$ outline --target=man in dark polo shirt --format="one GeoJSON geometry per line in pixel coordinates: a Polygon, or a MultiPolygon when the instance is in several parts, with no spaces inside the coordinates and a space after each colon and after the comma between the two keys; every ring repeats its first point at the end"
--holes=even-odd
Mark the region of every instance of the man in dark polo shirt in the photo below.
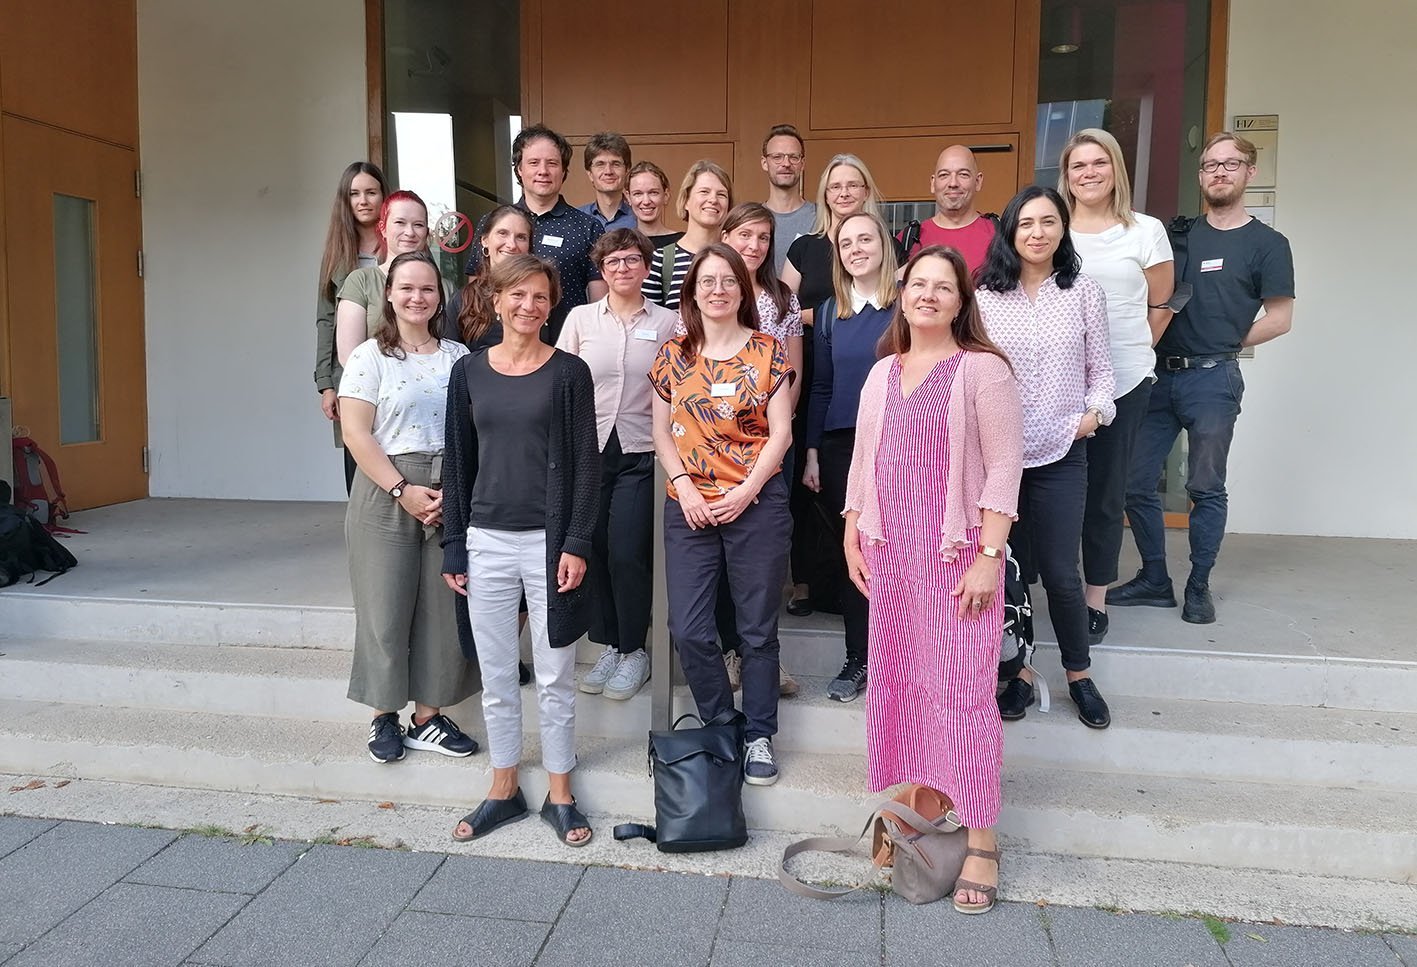
{"type": "Polygon", "coordinates": [[[1133,580],[1107,591],[1107,605],[1177,606],[1166,564],[1164,522],[1157,482],[1178,434],[1185,429],[1188,446],[1186,490],[1192,503],[1189,525],[1191,571],[1184,592],[1183,620],[1204,625],[1216,619],[1208,581],[1222,540],[1227,517],[1226,464],[1244,388],[1237,356],[1243,347],[1257,346],[1291,330],[1295,289],[1292,256],[1286,237],[1247,214],[1242,195],[1255,172],[1256,148],[1241,136],[1223,131],[1210,139],[1201,155],[1200,184],[1208,212],[1184,229],[1172,223],[1177,282],[1193,286],[1191,300],[1175,315],[1156,346],[1156,376],[1148,411],[1139,432],[1126,495],[1126,512],[1144,565],[1133,580]]]}
{"type": "MultiPolygon", "coordinates": [[[[561,300],[552,310],[542,334],[544,342],[554,345],[567,315],[572,308],[600,298],[609,291],[589,257],[590,249],[604,231],[595,218],[569,205],[560,195],[572,154],[570,143],[558,133],[540,124],[522,129],[512,143],[512,158],[515,174],[523,190],[523,197],[515,204],[532,215],[534,226],[532,252],[555,263],[559,273],[562,292],[561,300]]],[[[481,246],[474,244],[464,272],[470,276],[476,273],[481,263],[481,246]]],[[[485,215],[476,226],[476,236],[481,238],[485,225],[485,215]]]]}

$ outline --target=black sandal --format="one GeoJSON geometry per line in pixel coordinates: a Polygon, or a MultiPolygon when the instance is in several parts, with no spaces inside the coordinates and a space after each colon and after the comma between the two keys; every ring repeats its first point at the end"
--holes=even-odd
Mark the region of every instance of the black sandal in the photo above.
{"type": "Polygon", "coordinates": [[[460,836],[455,828],[452,837],[455,841],[466,842],[486,836],[501,826],[521,820],[530,813],[522,792],[519,788],[512,797],[507,799],[485,799],[471,812],[461,819],[472,831],[471,835],[460,836]]]}
{"type": "Polygon", "coordinates": [[[559,804],[550,802],[549,794],[540,811],[541,818],[556,831],[559,839],[566,845],[579,848],[588,845],[593,838],[594,834],[587,819],[576,807],[574,796],[571,804],[559,804]],[[591,834],[580,840],[576,841],[569,839],[569,833],[577,829],[585,829],[591,834]]]}

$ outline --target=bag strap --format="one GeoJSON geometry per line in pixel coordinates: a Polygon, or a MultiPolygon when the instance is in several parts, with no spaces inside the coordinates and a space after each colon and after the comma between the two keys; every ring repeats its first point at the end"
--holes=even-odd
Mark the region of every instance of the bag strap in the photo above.
{"type": "Polygon", "coordinates": [[[657,828],[651,825],[634,823],[616,824],[612,832],[614,840],[621,841],[639,838],[643,838],[652,843],[657,842],[657,828]]]}
{"type": "Polygon", "coordinates": [[[660,250],[662,257],[659,278],[661,296],[666,302],[669,298],[676,258],[678,249],[676,243],[670,242],[660,250]]]}
{"type": "MultiPolygon", "coordinates": [[[[794,843],[785,848],[778,872],[778,879],[782,886],[790,892],[807,898],[828,900],[847,895],[870,885],[875,879],[874,874],[853,887],[820,887],[804,882],[787,870],[787,861],[804,852],[823,852],[846,853],[852,850],[869,835],[880,813],[879,809],[871,813],[858,837],[811,837],[794,843]]],[[[872,871],[879,869],[879,864],[873,859],[872,871]]]]}

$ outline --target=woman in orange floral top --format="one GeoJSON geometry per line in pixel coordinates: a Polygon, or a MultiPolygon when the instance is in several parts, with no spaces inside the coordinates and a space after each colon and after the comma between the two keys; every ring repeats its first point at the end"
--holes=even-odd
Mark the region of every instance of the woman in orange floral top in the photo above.
{"type": "Polygon", "coordinates": [[[786,571],[791,524],[787,485],[780,468],[791,439],[791,394],[780,391],[795,377],[782,344],[758,331],[751,278],[739,253],[717,242],[696,255],[684,283],[681,310],[687,332],[663,345],[649,375],[656,392],[653,432],[656,452],[670,479],[664,515],[665,566],[668,595],[668,623],[701,718],[707,720],[734,711],[733,693],[717,642],[714,607],[720,572],[725,566],[743,645],[742,682],[746,740],[745,777],[749,784],[770,785],[778,778],[771,740],[777,729],[778,673],[778,612],[786,571]]]}

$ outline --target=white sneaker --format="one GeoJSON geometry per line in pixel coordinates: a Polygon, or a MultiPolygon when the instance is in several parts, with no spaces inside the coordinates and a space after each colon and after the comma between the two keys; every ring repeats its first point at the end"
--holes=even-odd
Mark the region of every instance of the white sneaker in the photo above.
{"type": "Polygon", "coordinates": [[[649,657],[646,650],[640,649],[621,657],[613,675],[604,683],[603,694],[605,698],[615,700],[627,700],[633,697],[647,681],[650,673],[649,657]]]}
{"type": "Polygon", "coordinates": [[[724,653],[724,662],[732,691],[736,692],[740,690],[742,685],[741,674],[741,657],[735,652],[724,653]]]}
{"type": "Polygon", "coordinates": [[[612,646],[607,646],[589,672],[584,675],[578,686],[580,691],[590,694],[601,694],[608,680],[614,675],[621,660],[619,652],[612,646]]]}

